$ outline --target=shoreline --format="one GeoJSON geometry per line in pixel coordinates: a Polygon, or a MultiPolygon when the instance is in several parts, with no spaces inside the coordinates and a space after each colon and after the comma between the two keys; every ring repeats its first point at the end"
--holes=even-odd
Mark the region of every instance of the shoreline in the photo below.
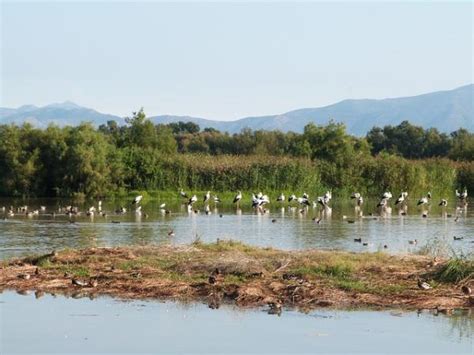
{"type": "MultiPolygon", "coordinates": [[[[21,292],[32,291],[78,297],[110,296],[115,298],[140,300],[151,299],[207,303],[210,308],[217,308],[222,304],[229,304],[241,307],[255,307],[268,306],[277,313],[282,307],[309,310],[324,307],[335,308],[414,309],[436,309],[444,313],[456,308],[474,308],[474,295],[463,292],[461,287],[466,286],[474,290],[474,276],[472,271],[456,282],[444,280],[439,276],[451,261],[416,255],[392,255],[381,253],[358,253],[314,250],[292,251],[253,247],[234,241],[219,241],[209,244],[198,242],[184,246],[167,246],[96,248],[67,250],[36,256],[11,259],[0,262],[0,292],[11,290],[21,292]],[[418,280],[427,281],[432,288],[423,290],[418,285],[418,280]]],[[[470,269],[472,262],[468,261],[470,269]]]]}

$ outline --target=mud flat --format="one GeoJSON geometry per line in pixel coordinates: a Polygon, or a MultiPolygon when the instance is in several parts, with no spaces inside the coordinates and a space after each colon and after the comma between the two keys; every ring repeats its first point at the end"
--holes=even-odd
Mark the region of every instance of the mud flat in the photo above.
{"type": "Polygon", "coordinates": [[[268,305],[277,311],[282,307],[291,307],[306,310],[322,307],[343,308],[369,307],[373,308],[434,309],[448,313],[454,308],[474,308],[474,295],[470,292],[474,287],[474,262],[470,260],[439,260],[432,257],[416,255],[396,256],[381,253],[355,253],[336,251],[309,250],[301,251],[283,251],[270,248],[259,248],[232,241],[219,241],[210,245],[198,242],[184,246],[161,246],[71,249],[3,261],[0,265],[0,291],[14,290],[20,293],[34,291],[39,298],[43,293],[60,294],[75,297],[94,297],[105,295],[126,299],[155,299],[205,302],[212,308],[218,308],[221,303],[228,303],[243,307],[256,307],[268,305]],[[419,281],[428,282],[430,289],[420,289],[419,281]]]}

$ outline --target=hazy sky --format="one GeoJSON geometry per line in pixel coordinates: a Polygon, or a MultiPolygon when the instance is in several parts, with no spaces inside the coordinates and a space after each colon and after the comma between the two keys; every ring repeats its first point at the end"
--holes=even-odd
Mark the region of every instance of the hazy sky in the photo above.
{"type": "Polygon", "coordinates": [[[68,100],[105,112],[124,116],[142,106],[148,115],[165,114],[190,115],[216,119],[233,119],[244,116],[281,113],[297,108],[322,106],[348,98],[377,98],[405,96],[458,87],[473,82],[473,2],[431,2],[283,2],[276,3],[262,2],[227,3],[193,2],[166,3],[160,2],[17,2],[1,0],[1,77],[0,106],[15,107],[25,104],[41,105],[68,100]]]}

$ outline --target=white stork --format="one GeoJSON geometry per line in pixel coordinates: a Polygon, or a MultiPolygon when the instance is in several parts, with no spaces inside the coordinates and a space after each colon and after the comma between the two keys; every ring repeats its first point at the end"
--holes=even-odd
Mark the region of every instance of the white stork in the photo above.
{"type": "Polygon", "coordinates": [[[429,191],[427,195],[423,197],[418,200],[417,205],[418,206],[426,204],[428,204],[431,198],[431,194],[429,191]]]}
{"type": "Polygon", "coordinates": [[[210,200],[211,196],[210,191],[206,191],[208,192],[204,195],[204,203],[206,203],[210,200]]]}
{"type": "Polygon", "coordinates": [[[143,196],[141,195],[139,195],[135,197],[132,203],[133,204],[139,204],[140,202],[143,198],[143,196]]]}
{"type": "Polygon", "coordinates": [[[449,202],[445,199],[442,199],[439,204],[439,206],[446,207],[447,207],[448,203],[449,202]]]}
{"type": "Polygon", "coordinates": [[[463,201],[463,200],[467,199],[468,195],[467,189],[466,189],[462,192],[460,193],[456,188],[456,196],[457,196],[459,200],[463,201]]]}
{"type": "Polygon", "coordinates": [[[184,199],[188,199],[188,196],[183,190],[182,188],[180,192],[180,197],[184,199]]]}
{"type": "Polygon", "coordinates": [[[408,195],[408,193],[406,192],[401,192],[401,193],[397,199],[395,203],[395,205],[403,204],[405,201],[408,195]]]}
{"type": "Polygon", "coordinates": [[[240,203],[241,199],[242,199],[242,195],[241,191],[238,191],[238,192],[234,198],[233,202],[234,204],[236,203],[240,203]]]}
{"type": "Polygon", "coordinates": [[[189,199],[188,204],[190,206],[191,206],[197,201],[197,197],[198,196],[194,195],[189,199]]]}

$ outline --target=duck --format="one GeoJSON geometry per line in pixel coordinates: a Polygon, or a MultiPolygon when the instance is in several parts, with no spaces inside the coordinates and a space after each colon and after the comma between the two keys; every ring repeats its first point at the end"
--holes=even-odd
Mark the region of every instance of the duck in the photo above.
{"type": "Polygon", "coordinates": [[[127,210],[126,208],[122,206],[123,207],[121,207],[115,211],[117,215],[118,214],[124,214],[128,211],[127,210]]]}
{"type": "Polygon", "coordinates": [[[423,290],[428,290],[432,288],[431,285],[426,282],[425,282],[420,279],[418,279],[417,283],[419,288],[423,290]]]}
{"type": "Polygon", "coordinates": [[[224,279],[224,276],[223,276],[218,268],[215,268],[211,273],[208,279],[209,284],[213,285],[216,284],[224,279]]]}
{"type": "Polygon", "coordinates": [[[280,301],[271,301],[267,303],[269,309],[267,313],[273,315],[280,315],[282,312],[282,305],[280,301]]]}
{"type": "Polygon", "coordinates": [[[468,295],[470,295],[472,292],[471,288],[469,286],[465,285],[464,284],[461,288],[461,292],[462,290],[463,294],[468,295]]]}

